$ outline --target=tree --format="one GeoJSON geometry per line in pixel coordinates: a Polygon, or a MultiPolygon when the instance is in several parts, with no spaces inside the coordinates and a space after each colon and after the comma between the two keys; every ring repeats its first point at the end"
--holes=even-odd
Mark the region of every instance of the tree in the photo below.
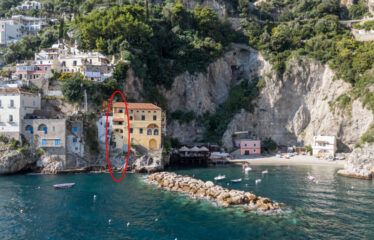
{"type": "Polygon", "coordinates": [[[62,87],[62,91],[64,98],[68,101],[72,103],[77,103],[82,102],[84,98],[83,95],[83,91],[84,83],[82,77],[78,75],[73,76],[73,77],[66,79],[62,87]]]}
{"type": "Polygon", "coordinates": [[[125,80],[127,76],[128,64],[124,62],[119,62],[115,67],[113,74],[114,79],[118,82],[116,83],[123,83],[125,80]]]}
{"type": "Polygon", "coordinates": [[[52,44],[56,42],[58,38],[58,34],[56,30],[52,28],[50,28],[46,30],[41,34],[41,47],[44,48],[50,47],[52,44]]]}

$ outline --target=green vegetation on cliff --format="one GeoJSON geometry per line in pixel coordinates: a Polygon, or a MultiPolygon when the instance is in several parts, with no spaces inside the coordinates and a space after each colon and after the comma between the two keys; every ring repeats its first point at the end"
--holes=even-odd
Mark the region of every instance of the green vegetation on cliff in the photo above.
{"type": "Polygon", "coordinates": [[[169,3],[163,6],[157,5],[148,9],[138,4],[132,5],[116,6],[104,11],[94,10],[86,16],[78,17],[76,27],[79,31],[78,39],[83,50],[96,50],[106,54],[114,54],[121,52],[123,57],[130,61],[132,67],[137,75],[144,80],[145,98],[149,100],[156,100],[148,98],[158,95],[154,92],[156,85],[162,85],[169,89],[175,76],[186,71],[192,72],[204,71],[210,62],[221,55],[226,50],[230,49],[230,43],[234,41],[246,41],[242,35],[231,30],[230,26],[219,21],[216,13],[212,9],[197,7],[192,11],[188,10],[182,3],[169,3]]]}

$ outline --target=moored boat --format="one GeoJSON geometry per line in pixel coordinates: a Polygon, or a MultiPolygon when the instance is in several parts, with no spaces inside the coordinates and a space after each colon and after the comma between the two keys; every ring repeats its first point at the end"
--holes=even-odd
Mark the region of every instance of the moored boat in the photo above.
{"type": "Polygon", "coordinates": [[[213,179],[216,181],[218,181],[226,179],[226,176],[225,175],[220,175],[216,177],[213,179]]]}
{"type": "Polygon", "coordinates": [[[238,179],[234,179],[230,181],[233,183],[237,183],[242,182],[242,178],[238,179]]]}
{"type": "Polygon", "coordinates": [[[66,183],[62,184],[56,184],[52,186],[57,189],[66,188],[70,188],[75,186],[75,183],[66,183]]]}

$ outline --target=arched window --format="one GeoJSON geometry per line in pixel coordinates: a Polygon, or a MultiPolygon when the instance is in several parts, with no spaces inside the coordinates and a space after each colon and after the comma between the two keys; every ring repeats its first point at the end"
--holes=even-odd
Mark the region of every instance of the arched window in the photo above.
{"type": "Polygon", "coordinates": [[[26,127],[26,131],[29,131],[32,135],[33,133],[33,127],[31,125],[27,125],[26,127]]]}
{"type": "Polygon", "coordinates": [[[38,131],[44,131],[45,134],[47,134],[47,126],[44,124],[42,124],[38,126],[38,131]]]}
{"type": "Polygon", "coordinates": [[[152,135],[152,130],[150,129],[147,130],[147,135],[152,135]]]}
{"type": "Polygon", "coordinates": [[[154,135],[159,135],[159,130],[157,129],[154,130],[154,135]]]}

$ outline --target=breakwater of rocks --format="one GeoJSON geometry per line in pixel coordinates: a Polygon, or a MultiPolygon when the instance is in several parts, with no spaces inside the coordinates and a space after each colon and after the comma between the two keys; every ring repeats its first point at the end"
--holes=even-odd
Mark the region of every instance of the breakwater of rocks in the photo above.
{"type": "Polygon", "coordinates": [[[201,180],[198,180],[188,176],[177,175],[176,173],[166,172],[159,172],[149,175],[148,179],[148,183],[153,184],[168,191],[184,193],[193,198],[202,198],[216,202],[220,206],[226,207],[233,206],[241,206],[247,209],[256,209],[265,212],[272,212],[276,213],[281,211],[281,207],[285,205],[275,202],[268,198],[261,197],[249,192],[227,189],[217,185],[210,181],[205,182],[201,180]]]}

